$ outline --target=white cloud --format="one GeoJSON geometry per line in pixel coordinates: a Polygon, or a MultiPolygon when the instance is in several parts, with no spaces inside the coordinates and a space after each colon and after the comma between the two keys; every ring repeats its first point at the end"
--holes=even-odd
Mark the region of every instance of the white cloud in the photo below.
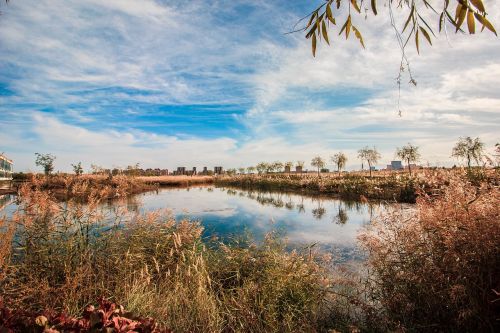
{"type": "MultiPolygon", "coordinates": [[[[344,41],[343,37],[335,38],[332,46],[320,45],[316,58],[311,57],[310,43],[300,34],[283,36],[284,25],[297,17],[281,4],[259,1],[260,11],[239,20],[238,6],[245,5],[245,1],[221,2],[192,1],[187,4],[176,4],[172,1],[111,1],[42,0],[38,1],[13,1],[6,7],[0,21],[0,38],[4,72],[0,78],[15,94],[2,96],[2,143],[12,150],[19,168],[33,168],[33,151],[44,151],[58,154],[58,167],[67,170],[70,163],[80,160],[110,166],[131,164],[139,161],[145,166],[209,165],[246,166],[264,160],[310,160],[316,153],[326,157],[339,149],[347,152],[352,166],[357,166],[356,149],[366,145],[376,145],[382,151],[384,161],[393,158],[395,147],[409,141],[421,145],[425,161],[450,163],[450,150],[459,135],[479,136],[490,146],[499,141],[497,124],[500,120],[500,50],[497,37],[487,31],[473,36],[449,34],[449,41],[441,34],[432,47],[423,46],[420,57],[411,49],[408,54],[419,86],[415,87],[403,82],[401,94],[402,118],[397,116],[398,91],[395,81],[399,65],[400,54],[384,8],[378,17],[356,21],[368,46],[364,51],[355,39],[344,41]],[[152,104],[233,104],[247,109],[245,115],[234,117],[246,127],[242,134],[236,130],[215,138],[202,131],[196,136],[179,133],[164,135],[119,122],[121,118],[153,111],[142,106],[152,104]],[[113,123],[99,122],[98,116],[114,112],[113,123]],[[109,104],[129,102],[121,109],[110,111],[109,104]],[[262,25],[270,23],[273,18],[271,31],[261,31],[262,25]]],[[[489,0],[490,20],[500,26],[500,4],[489,0]]]]}

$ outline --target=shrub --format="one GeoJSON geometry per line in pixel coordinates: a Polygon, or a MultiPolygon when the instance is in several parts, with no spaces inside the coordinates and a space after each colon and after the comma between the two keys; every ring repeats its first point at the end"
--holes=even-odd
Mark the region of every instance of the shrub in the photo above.
{"type": "Polygon", "coordinates": [[[370,226],[368,231],[361,236],[362,243],[369,254],[369,267],[373,274],[371,295],[381,306],[393,323],[399,323],[411,331],[492,331],[499,328],[500,292],[500,200],[498,188],[486,185],[476,187],[466,181],[464,177],[455,176],[450,179],[450,185],[444,189],[443,195],[433,199],[422,195],[417,201],[417,211],[400,210],[386,216],[370,226]]]}

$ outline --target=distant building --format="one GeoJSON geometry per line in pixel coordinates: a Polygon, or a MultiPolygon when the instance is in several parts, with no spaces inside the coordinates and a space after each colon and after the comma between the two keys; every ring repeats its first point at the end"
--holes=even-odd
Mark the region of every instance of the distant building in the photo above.
{"type": "Polygon", "coordinates": [[[0,180],[12,180],[13,168],[13,161],[8,159],[5,155],[0,155],[0,180]]]}
{"type": "Polygon", "coordinates": [[[285,166],[285,171],[283,172],[288,173],[292,172],[291,171],[291,167],[289,166],[285,166]]]}
{"type": "Polygon", "coordinates": [[[174,175],[185,175],[186,173],[186,168],[184,167],[177,167],[177,169],[178,170],[174,171],[174,175]]]}
{"type": "Polygon", "coordinates": [[[296,166],[296,173],[302,173],[303,171],[302,166],[296,166]]]}
{"type": "Polygon", "coordinates": [[[391,161],[391,169],[389,170],[402,170],[404,169],[401,161],[391,161]]]}
{"type": "Polygon", "coordinates": [[[219,166],[215,166],[217,167],[214,167],[214,173],[217,174],[222,174],[223,172],[223,167],[219,166]]]}

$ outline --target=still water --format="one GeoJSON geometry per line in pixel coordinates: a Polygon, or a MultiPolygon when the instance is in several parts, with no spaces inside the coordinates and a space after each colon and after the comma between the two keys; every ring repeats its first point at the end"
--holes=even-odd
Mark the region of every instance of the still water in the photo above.
{"type": "MultiPolygon", "coordinates": [[[[262,240],[266,234],[272,231],[279,232],[291,247],[295,248],[316,244],[324,249],[334,249],[343,257],[352,259],[357,256],[356,237],[359,230],[387,208],[380,203],[368,203],[350,202],[328,197],[271,192],[247,191],[229,188],[219,188],[211,186],[184,188],[165,188],[158,191],[139,194],[128,199],[127,204],[129,210],[143,212],[167,209],[178,219],[186,218],[200,221],[205,228],[204,237],[216,236],[223,240],[227,240],[249,235],[257,242],[262,240]]],[[[10,215],[16,208],[13,197],[9,196],[0,200],[3,207],[2,215],[10,215]]]]}

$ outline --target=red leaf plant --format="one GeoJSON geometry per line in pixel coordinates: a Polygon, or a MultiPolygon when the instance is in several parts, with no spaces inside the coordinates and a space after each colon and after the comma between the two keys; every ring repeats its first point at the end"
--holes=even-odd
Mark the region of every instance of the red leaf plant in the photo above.
{"type": "Polygon", "coordinates": [[[17,332],[72,333],[94,332],[119,333],[172,333],[171,330],[160,328],[153,318],[135,318],[129,313],[125,312],[123,307],[103,298],[99,300],[99,308],[89,305],[84,309],[81,319],[68,316],[64,313],[58,313],[52,310],[46,310],[41,313],[31,313],[21,309],[12,310],[6,307],[2,299],[0,299],[0,332],[5,333],[17,332]]]}

